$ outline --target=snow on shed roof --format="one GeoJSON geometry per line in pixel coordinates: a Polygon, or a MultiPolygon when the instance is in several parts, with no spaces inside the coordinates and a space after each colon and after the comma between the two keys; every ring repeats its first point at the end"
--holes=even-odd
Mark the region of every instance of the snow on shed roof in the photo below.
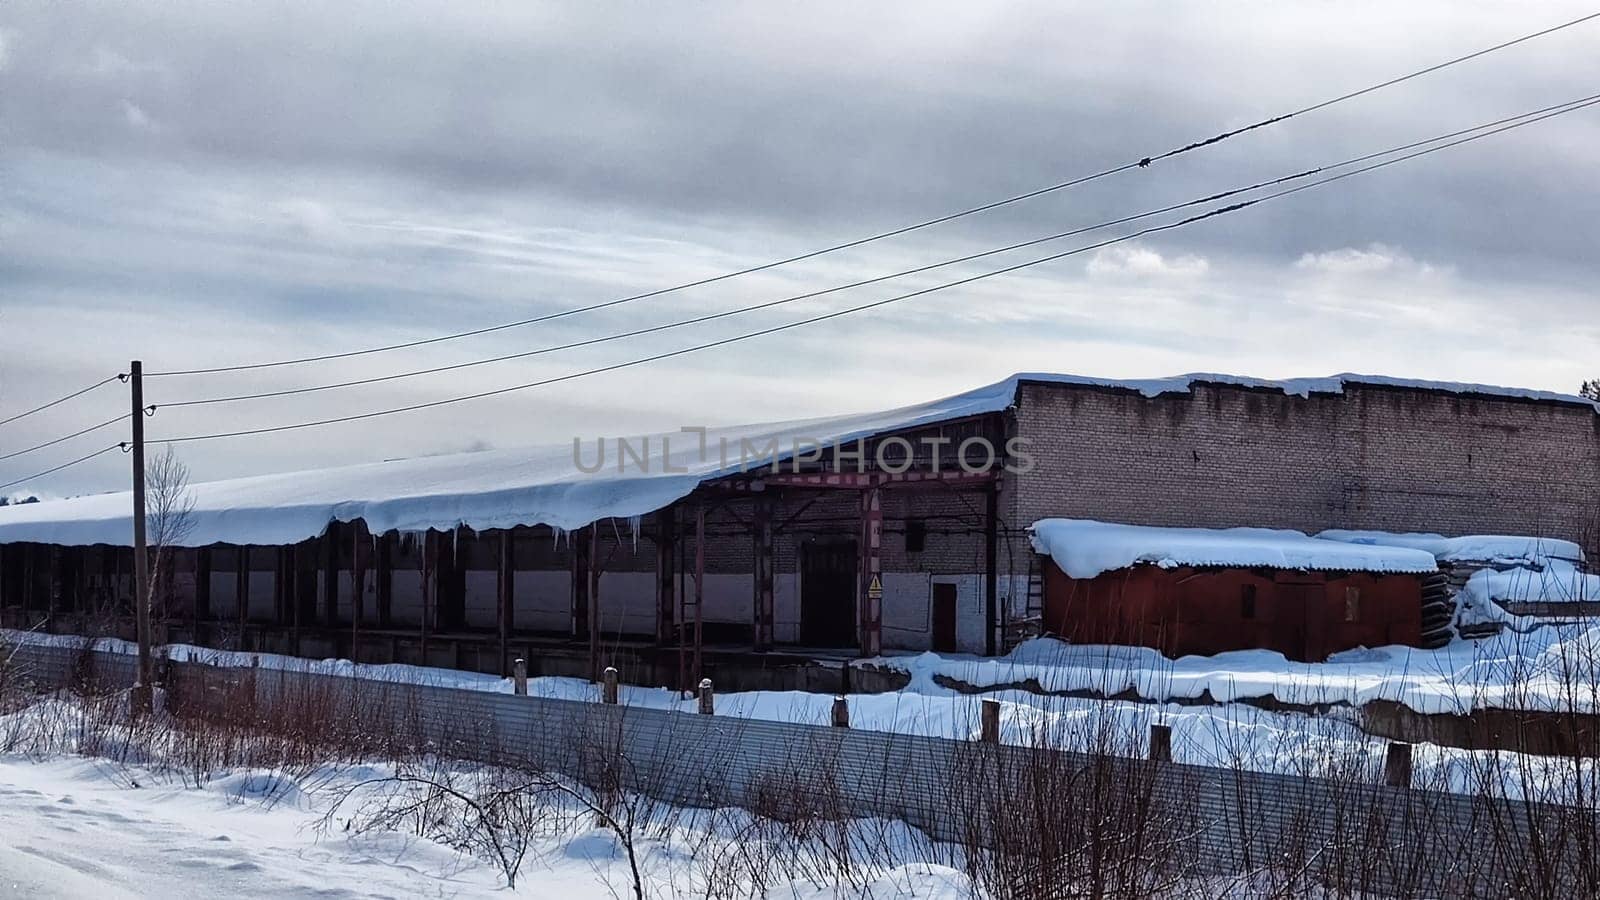
{"type": "Polygon", "coordinates": [[[1410,548],[1352,544],[1310,537],[1298,531],[1257,528],[1216,529],[1153,527],[1074,519],[1055,518],[1036,521],[1030,528],[1033,549],[1050,557],[1070,577],[1084,579],[1138,564],[1153,564],[1167,569],[1181,566],[1377,572],[1382,573],[1423,573],[1437,570],[1434,558],[1424,551],[1410,548]]]}
{"type": "MultiPolygon", "coordinates": [[[[790,455],[794,437],[829,443],[1007,409],[1023,381],[1135,390],[1149,397],[1190,390],[1197,381],[1280,390],[1287,394],[1337,393],[1355,383],[1580,404],[1600,410],[1585,398],[1541,391],[1348,374],[1274,381],[1220,374],[1196,374],[1156,379],[1102,379],[1066,374],[1026,373],[950,397],[881,412],[713,429],[706,434],[709,449],[725,438],[733,450],[726,464],[714,449],[702,458],[695,434],[646,435],[654,464],[648,472],[617,472],[614,455],[602,471],[583,474],[574,464],[570,445],[486,451],[240,478],[192,485],[195,522],[187,543],[281,544],[321,535],[329,521],[364,519],[374,531],[449,528],[461,524],[477,529],[540,524],[572,529],[604,517],[642,516],[690,493],[702,481],[740,471],[738,449],[741,438],[762,449],[777,438],[780,458],[790,455]],[[660,465],[663,437],[671,441],[671,467],[660,465]]],[[[130,543],[130,498],[127,491],[0,508],[0,543],[24,541],[73,545],[130,543]]],[[[585,460],[592,460],[593,441],[587,441],[585,460]]]]}
{"type": "Polygon", "coordinates": [[[1320,532],[1318,538],[1361,545],[1407,547],[1423,550],[1433,555],[1441,562],[1469,562],[1500,563],[1527,562],[1543,566],[1551,559],[1581,562],[1586,558],[1582,549],[1576,542],[1555,538],[1509,535],[1471,535],[1451,537],[1430,533],[1402,533],[1337,529],[1320,532]]]}

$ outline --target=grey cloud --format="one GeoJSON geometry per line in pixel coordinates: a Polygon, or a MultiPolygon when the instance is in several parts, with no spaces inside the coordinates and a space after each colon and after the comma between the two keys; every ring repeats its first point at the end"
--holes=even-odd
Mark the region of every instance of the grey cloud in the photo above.
{"type": "MultiPolygon", "coordinates": [[[[211,363],[364,345],[487,324],[673,284],[1048,184],[1279,112],[1587,11],[1573,5],[1461,9],[1453,3],[1227,7],[1160,4],[510,4],[470,9],[444,4],[15,3],[0,8],[0,328],[21,353],[0,365],[0,411],[135,355],[211,363]]],[[[686,357],[640,388],[622,375],[428,419],[227,452],[196,447],[200,471],[218,474],[436,450],[479,437],[501,447],[603,425],[610,432],[724,395],[717,411],[733,419],[818,414],[863,400],[846,373],[805,388],[816,371],[874,374],[907,401],[1010,369],[1128,367],[1121,375],[1164,374],[1169,368],[1278,370],[1297,321],[1333,340],[1325,368],[1406,368],[1415,358],[1397,349],[1423,332],[1411,322],[1393,345],[1367,338],[1372,305],[1416,303],[1501,324],[1513,303],[1541,327],[1593,318],[1594,155],[1599,108],[1140,242],[1167,270],[1123,264],[1118,278],[1087,277],[1088,256],[708,357],[686,357]],[[1446,281],[1317,282],[1296,260],[1380,244],[1451,275],[1446,281]]],[[[1597,23],[1144,169],[850,254],[543,328],[351,367],[362,375],[500,353],[782,296],[1154,207],[1588,93],[1597,23]]],[[[444,396],[667,348],[898,292],[891,284],[685,333],[380,393],[216,413],[230,423],[357,410],[413,395],[444,396]]],[[[1532,339],[1471,380],[1521,380],[1567,390],[1579,364],[1552,363],[1532,339]]],[[[1441,353],[1420,374],[1467,376],[1441,353]]],[[[121,464],[111,461],[68,485],[93,485],[121,464]]],[[[1595,337],[1570,325],[1576,349],[1595,337]]]]}

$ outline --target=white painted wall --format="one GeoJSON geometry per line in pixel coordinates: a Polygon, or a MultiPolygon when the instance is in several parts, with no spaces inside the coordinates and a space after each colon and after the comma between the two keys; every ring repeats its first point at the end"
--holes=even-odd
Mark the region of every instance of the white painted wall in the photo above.
{"type": "Polygon", "coordinates": [[[519,571],[514,575],[514,617],[517,628],[550,631],[569,631],[571,626],[571,574],[566,571],[519,571]]]}

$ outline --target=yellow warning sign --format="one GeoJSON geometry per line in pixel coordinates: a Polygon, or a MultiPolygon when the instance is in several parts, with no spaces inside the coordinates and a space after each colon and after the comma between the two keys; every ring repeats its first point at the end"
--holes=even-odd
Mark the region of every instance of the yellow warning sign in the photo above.
{"type": "Polygon", "coordinates": [[[868,590],[868,594],[874,596],[881,596],[882,592],[882,587],[880,579],[878,575],[874,574],[869,584],[868,590]]]}

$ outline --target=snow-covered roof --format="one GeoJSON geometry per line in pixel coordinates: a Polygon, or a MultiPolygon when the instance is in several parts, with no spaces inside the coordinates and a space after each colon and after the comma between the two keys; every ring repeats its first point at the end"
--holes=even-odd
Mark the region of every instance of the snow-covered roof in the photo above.
{"type": "MultiPolygon", "coordinates": [[[[235,544],[271,545],[293,543],[322,534],[330,521],[364,520],[372,531],[446,529],[462,524],[476,530],[542,524],[570,530],[603,518],[641,516],[687,495],[704,481],[771,463],[773,441],[781,459],[794,454],[794,441],[816,441],[822,445],[1004,409],[1013,401],[1015,380],[1009,380],[943,399],[882,412],[707,430],[703,455],[700,433],[682,431],[627,438],[634,451],[647,453],[647,467],[632,460],[619,472],[617,444],[607,439],[605,465],[593,473],[580,470],[596,463],[596,440],[586,438],[577,452],[573,444],[461,453],[191,484],[194,507],[186,545],[235,544]]],[[[125,491],[0,508],[0,543],[25,541],[65,545],[130,544],[132,495],[125,491]]]]}
{"type": "MultiPolygon", "coordinates": [[[[1280,390],[1287,394],[1337,393],[1354,383],[1583,404],[1595,410],[1596,405],[1580,397],[1521,389],[1348,374],[1274,381],[1219,374],[1196,374],[1156,379],[1101,379],[1066,374],[1022,373],[993,384],[942,399],[880,412],[714,429],[706,434],[708,453],[701,455],[698,435],[678,432],[630,439],[635,449],[647,442],[654,465],[646,473],[633,466],[618,473],[614,452],[600,472],[582,473],[574,463],[572,445],[497,450],[248,477],[192,485],[195,520],[186,543],[282,544],[318,536],[330,521],[364,519],[374,531],[440,529],[463,525],[477,529],[541,524],[573,529],[601,518],[638,516],[659,509],[691,492],[701,482],[745,469],[738,457],[741,438],[762,449],[776,438],[781,459],[792,454],[794,438],[830,443],[1007,409],[1022,381],[1134,390],[1148,396],[1187,391],[1200,382],[1280,390]],[[664,438],[671,443],[670,466],[660,465],[664,438]],[[717,449],[724,439],[732,449],[725,462],[717,449]]],[[[0,543],[24,541],[73,545],[130,543],[131,500],[127,491],[0,508],[0,543]]],[[[584,461],[593,461],[593,441],[585,441],[584,461]]]]}
{"type": "Polygon", "coordinates": [[[1108,379],[1066,374],[1026,373],[1015,376],[1012,380],[1130,389],[1151,397],[1169,393],[1187,392],[1197,383],[1217,383],[1249,388],[1277,390],[1289,395],[1308,397],[1314,394],[1342,394],[1346,385],[1363,385],[1570,404],[1582,406],[1600,413],[1600,403],[1579,395],[1531,389],[1473,383],[1434,381],[1352,373],[1273,380],[1218,373],[1194,373],[1163,378],[1141,379],[1108,379]]]}
{"type": "Polygon", "coordinates": [[[1504,564],[1525,563],[1544,566],[1551,560],[1583,562],[1586,554],[1576,542],[1556,538],[1509,535],[1471,535],[1451,537],[1430,533],[1402,533],[1337,529],[1320,532],[1317,538],[1363,545],[1415,548],[1431,553],[1439,562],[1496,563],[1504,564]]]}
{"type": "Polygon", "coordinates": [[[1078,519],[1053,518],[1036,521],[1030,528],[1033,549],[1050,557],[1069,577],[1084,579],[1143,563],[1164,567],[1262,567],[1299,570],[1395,573],[1419,573],[1436,571],[1435,559],[1429,553],[1411,548],[1353,544],[1311,537],[1298,531],[1257,528],[1206,529],[1139,526],[1078,519]]]}

